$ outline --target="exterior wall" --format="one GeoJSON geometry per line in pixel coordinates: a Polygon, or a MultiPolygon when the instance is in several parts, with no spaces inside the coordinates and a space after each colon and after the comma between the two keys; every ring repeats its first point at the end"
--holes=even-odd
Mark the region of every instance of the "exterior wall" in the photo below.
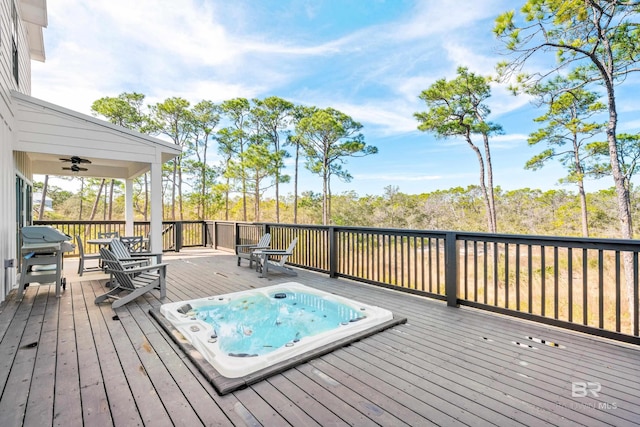
{"type": "MultiPolygon", "coordinates": [[[[0,270],[0,301],[4,300],[6,293],[16,285],[16,268],[4,268],[5,260],[17,258],[16,237],[16,202],[15,187],[16,173],[21,173],[26,179],[31,179],[30,162],[26,155],[14,155],[13,150],[16,138],[15,115],[11,100],[10,90],[14,90],[30,95],[31,89],[31,68],[29,50],[25,28],[20,18],[18,31],[19,37],[18,43],[19,63],[19,84],[16,84],[13,74],[11,33],[12,25],[11,15],[13,2],[20,0],[0,1],[0,270]]],[[[20,5],[16,3],[19,15],[20,5]]]]}
{"type": "Polygon", "coordinates": [[[4,260],[15,258],[16,254],[16,213],[15,206],[16,202],[15,193],[15,176],[12,149],[12,134],[11,129],[4,120],[0,120],[0,267],[2,267],[0,278],[0,301],[3,301],[8,290],[12,288],[16,281],[16,273],[15,268],[4,268],[4,260]]]}

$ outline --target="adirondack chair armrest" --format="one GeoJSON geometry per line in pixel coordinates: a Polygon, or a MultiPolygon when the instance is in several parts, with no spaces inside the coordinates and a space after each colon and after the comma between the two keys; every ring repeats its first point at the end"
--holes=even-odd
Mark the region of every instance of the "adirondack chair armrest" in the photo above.
{"type": "Polygon", "coordinates": [[[260,246],[253,244],[239,244],[241,245],[236,245],[236,253],[238,253],[240,249],[248,250],[252,251],[257,250],[267,249],[270,247],[268,246],[260,246]]]}
{"type": "Polygon", "coordinates": [[[137,257],[131,257],[129,258],[119,258],[118,261],[131,262],[144,262],[144,260],[137,257]]]}
{"type": "Polygon", "coordinates": [[[157,257],[162,255],[162,253],[141,252],[133,252],[135,253],[130,253],[131,256],[136,258],[147,257],[157,257]]]}
{"type": "Polygon", "coordinates": [[[154,270],[159,270],[161,269],[166,270],[167,265],[169,264],[163,263],[157,264],[147,266],[143,266],[131,268],[128,268],[124,270],[115,270],[110,268],[106,268],[108,273],[123,273],[129,275],[134,275],[136,274],[154,270]]]}
{"type": "Polygon", "coordinates": [[[131,253],[130,255],[136,259],[139,260],[144,259],[148,259],[153,257],[157,258],[156,259],[157,264],[161,264],[162,260],[163,253],[140,252],[135,252],[137,253],[131,253]]]}
{"type": "Polygon", "coordinates": [[[289,255],[292,253],[285,251],[287,250],[267,249],[262,249],[264,250],[257,251],[256,255],[264,254],[269,255],[289,255]]]}
{"type": "Polygon", "coordinates": [[[257,246],[254,244],[239,244],[234,246],[237,248],[253,248],[257,246]]]}

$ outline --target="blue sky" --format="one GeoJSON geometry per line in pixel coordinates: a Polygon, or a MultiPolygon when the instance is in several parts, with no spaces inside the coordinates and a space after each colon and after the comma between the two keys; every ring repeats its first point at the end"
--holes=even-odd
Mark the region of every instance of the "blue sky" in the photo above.
{"type": "MultiPolygon", "coordinates": [[[[380,194],[387,185],[398,186],[402,192],[414,194],[477,184],[479,173],[476,156],[462,140],[437,140],[429,134],[419,132],[412,113],[426,109],[418,94],[438,79],[455,77],[456,68],[461,65],[480,75],[492,74],[495,64],[503,58],[491,31],[495,16],[522,3],[506,0],[453,1],[363,0],[118,0],[102,1],[58,0],[48,2],[49,26],[44,30],[46,63],[32,63],[32,96],[88,114],[94,100],[133,91],[144,93],[149,105],[177,95],[195,103],[203,99],[219,102],[235,97],[260,98],[275,95],[299,104],[337,108],[362,123],[366,142],[379,148],[378,155],[349,160],[345,167],[354,177],[350,184],[332,180],[333,194],[354,189],[359,195],[380,194]]],[[[503,126],[505,134],[491,139],[495,184],[509,190],[526,187],[546,189],[559,188],[557,182],[565,173],[556,162],[537,172],[523,170],[525,162],[543,147],[527,147],[526,138],[536,128],[531,119],[544,113],[522,97],[513,97],[500,85],[492,85],[491,120],[503,126]]],[[[639,76],[628,79],[619,90],[620,131],[637,133],[640,128],[639,76]]],[[[322,191],[320,178],[304,173],[301,179],[301,190],[322,191]]],[[[611,178],[586,183],[588,192],[613,186],[611,178]]],[[[285,186],[284,193],[292,192],[292,186],[285,186]]],[[[291,159],[287,172],[292,174],[291,159]]]]}

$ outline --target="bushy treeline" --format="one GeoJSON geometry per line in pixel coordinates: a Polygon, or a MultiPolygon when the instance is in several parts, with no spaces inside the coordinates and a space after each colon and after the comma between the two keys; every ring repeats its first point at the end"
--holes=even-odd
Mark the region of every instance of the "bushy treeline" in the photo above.
{"type": "MultiPolygon", "coordinates": [[[[335,196],[333,217],[336,224],[413,229],[472,231],[486,232],[486,218],[482,193],[476,185],[465,188],[459,187],[415,195],[399,192],[397,188],[387,187],[384,195],[358,197],[354,192],[335,196]]],[[[544,191],[530,188],[506,191],[497,186],[495,192],[498,223],[498,233],[516,234],[581,236],[580,204],[576,193],[562,189],[544,191]]],[[[616,212],[616,195],[613,188],[587,194],[591,237],[618,237],[620,232],[616,212]]],[[[632,192],[632,209],[634,217],[638,217],[637,193],[632,192]]]]}
{"type": "MultiPolygon", "coordinates": [[[[388,186],[382,195],[359,195],[354,191],[333,195],[332,220],[337,225],[436,230],[486,231],[486,220],[483,196],[478,186],[458,187],[421,194],[407,194],[392,186],[388,186]]],[[[539,189],[526,188],[508,191],[496,186],[496,208],[500,233],[519,234],[581,236],[580,202],[576,193],[562,188],[544,191],[539,189]]],[[[619,237],[619,224],[616,213],[616,191],[612,188],[587,194],[591,237],[619,237]]],[[[49,192],[53,202],[53,211],[45,213],[44,219],[76,219],[80,200],[80,192],[72,193],[52,185],[49,192]]],[[[306,191],[298,195],[298,224],[322,224],[322,194],[306,191]]],[[[294,196],[289,194],[280,198],[280,223],[294,223],[294,196]]],[[[274,198],[265,198],[262,202],[260,222],[276,222],[276,206],[274,198]]],[[[230,200],[228,220],[242,221],[244,214],[242,197],[236,196],[230,200]]],[[[112,202],[112,219],[124,219],[124,194],[117,190],[112,202]]],[[[183,206],[185,219],[198,219],[198,198],[185,197],[183,206]]],[[[640,194],[633,189],[631,196],[634,219],[640,220],[640,194]]],[[[108,219],[103,198],[97,206],[96,220],[108,219]]],[[[205,219],[225,220],[225,210],[221,209],[205,219]]],[[[256,221],[253,212],[249,210],[247,220],[256,221]]],[[[136,219],[143,220],[142,215],[138,214],[136,219]]]]}

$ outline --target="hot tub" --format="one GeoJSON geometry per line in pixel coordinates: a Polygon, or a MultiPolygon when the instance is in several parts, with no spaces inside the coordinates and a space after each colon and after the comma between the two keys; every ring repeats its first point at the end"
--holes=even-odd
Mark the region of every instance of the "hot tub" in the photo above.
{"type": "MultiPolygon", "coordinates": [[[[203,359],[215,369],[219,375],[231,379],[242,379],[241,383],[249,383],[326,353],[334,349],[407,320],[395,319],[390,311],[379,307],[368,305],[293,282],[194,300],[163,304],[158,311],[169,325],[168,329],[178,344],[188,342],[185,350],[192,360],[199,362],[203,359]]],[[[153,316],[163,322],[157,315],[153,316]]]]}

